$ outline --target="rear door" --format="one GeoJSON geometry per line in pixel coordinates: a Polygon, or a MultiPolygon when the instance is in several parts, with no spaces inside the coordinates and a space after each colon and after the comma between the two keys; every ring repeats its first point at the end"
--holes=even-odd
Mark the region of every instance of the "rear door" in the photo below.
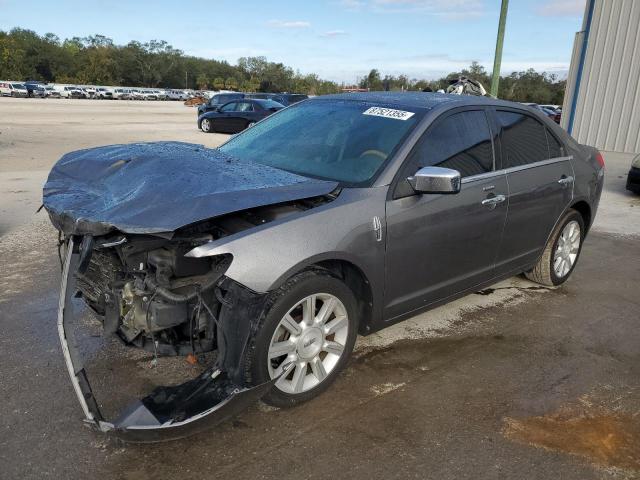
{"type": "Polygon", "coordinates": [[[500,133],[501,169],[506,174],[509,187],[508,211],[503,240],[496,268],[499,274],[508,273],[526,268],[537,261],[557,220],[572,199],[574,174],[569,157],[565,156],[561,145],[546,126],[532,115],[518,110],[496,109],[494,113],[500,133]]]}
{"type": "Polygon", "coordinates": [[[506,216],[506,196],[508,192],[505,174],[495,171],[494,152],[494,137],[484,109],[460,111],[438,118],[417,143],[399,173],[400,178],[387,205],[387,241],[385,295],[385,318],[389,320],[448,297],[492,278],[506,216]],[[405,179],[424,166],[438,166],[458,170],[462,177],[461,191],[456,194],[415,194],[405,179]]]}
{"type": "Polygon", "coordinates": [[[238,101],[237,104],[237,108],[233,120],[233,124],[232,124],[234,132],[239,132],[245,129],[250,122],[255,122],[255,113],[254,103],[247,101],[238,101]]]}

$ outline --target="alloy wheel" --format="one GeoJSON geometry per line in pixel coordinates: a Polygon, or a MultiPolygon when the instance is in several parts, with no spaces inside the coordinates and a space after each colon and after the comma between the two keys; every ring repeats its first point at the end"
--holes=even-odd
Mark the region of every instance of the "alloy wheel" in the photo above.
{"type": "Polygon", "coordinates": [[[579,253],[581,238],[581,232],[579,223],[575,219],[566,224],[562,231],[558,240],[554,254],[553,263],[554,272],[558,278],[563,278],[571,271],[579,253]]]}
{"type": "Polygon", "coordinates": [[[280,321],[273,334],[267,354],[268,370],[271,379],[281,376],[274,386],[285,393],[298,394],[308,391],[321,383],[336,367],[344,352],[349,332],[349,323],[347,311],[343,303],[334,295],[323,293],[317,293],[304,298],[294,305],[280,321]]]}

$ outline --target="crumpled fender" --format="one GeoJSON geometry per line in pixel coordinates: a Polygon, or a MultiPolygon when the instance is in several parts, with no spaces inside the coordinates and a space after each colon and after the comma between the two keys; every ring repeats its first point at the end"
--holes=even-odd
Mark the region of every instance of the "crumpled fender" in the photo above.
{"type": "Polygon", "coordinates": [[[210,428],[239,413],[267,393],[278,379],[255,386],[247,387],[233,380],[227,372],[215,365],[197,377],[177,386],[159,387],[142,399],[134,401],[113,421],[105,420],[91,389],[70,321],[73,315],[72,298],[75,291],[75,272],[82,261],[83,253],[72,237],[68,241],[64,260],[57,323],[59,336],[67,369],[77,397],[83,411],[86,423],[99,431],[115,435],[125,441],[137,443],[148,443],[178,439],[210,428]]]}

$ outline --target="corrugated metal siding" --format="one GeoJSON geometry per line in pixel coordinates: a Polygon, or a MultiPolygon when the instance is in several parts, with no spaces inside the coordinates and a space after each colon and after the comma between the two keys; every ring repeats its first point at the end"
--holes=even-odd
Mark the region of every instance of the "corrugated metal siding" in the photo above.
{"type": "MultiPolygon", "coordinates": [[[[601,150],[634,153],[640,152],[640,0],[596,0],[593,15],[572,134],[579,142],[595,146],[601,150]]],[[[583,35],[580,31],[576,37],[568,80],[568,87],[563,108],[563,126],[567,126],[583,35]]]]}

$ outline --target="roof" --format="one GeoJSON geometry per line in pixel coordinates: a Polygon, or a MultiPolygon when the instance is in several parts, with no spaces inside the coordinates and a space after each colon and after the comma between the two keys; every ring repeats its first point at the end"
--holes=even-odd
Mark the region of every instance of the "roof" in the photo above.
{"type": "Polygon", "coordinates": [[[384,104],[390,106],[400,106],[426,109],[430,110],[441,105],[448,104],[452,106],[477,105],[486,105],[521,106],[521,104],[500,100],[490,97],[423,92],[356,92],[321,96],[314,99],[325,100],[324,99],[357,101],[384,104]]]}

